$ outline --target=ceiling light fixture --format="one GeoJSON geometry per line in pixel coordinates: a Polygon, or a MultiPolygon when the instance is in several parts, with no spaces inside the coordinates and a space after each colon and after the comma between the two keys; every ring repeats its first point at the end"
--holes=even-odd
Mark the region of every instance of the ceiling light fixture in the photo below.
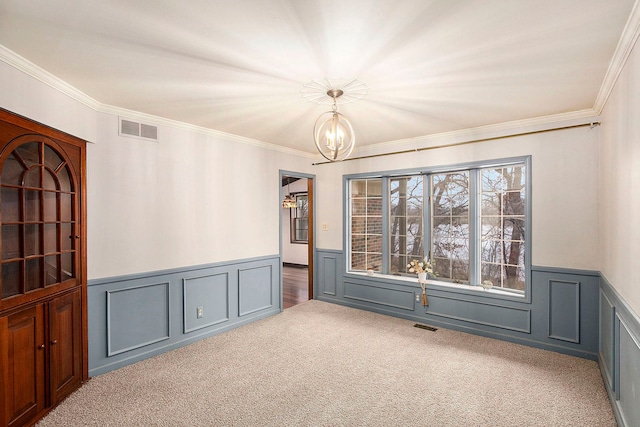
{"type": "Polygon", "coordinates": [[[349,120],[341,113],[337,111],[338,103],[352,102],[361,98],[367,93],[367,86],[359,80],[326,79],[322,81],[314,81],[305,85],[302,92],[304,97],[311,101],[319,103],[332,103],[332,110],[321,114],[317,119],[314,126],[313,135],[316,147],[322,156],[332,162],[345,160],[351,153],[355,146],[355,136],[353,128],[349,120]]]}
{"type": "Polygon", "coordinates": [[[351,153],[355,146],[355,135],[350,121],[342,114],[337,111],[337,106],[336,102],[337,98],[343,95],[343,91],[339,89],[331,89],[326,93],[334,99],[332,110],[321,114],[316,121],[314,127],[314,142],[319,152],[327,159],[331,161],[340,161],[346,159],[351,153]]]}
{"type": "Polygon", "coordinates": [[[287,178],[287,194],[282,202],[282,208],[285,209],[289,209],[296,208],[297,206],[296,200],[294,198],[291,194],[289,190],[289,178],[287,178]]]}

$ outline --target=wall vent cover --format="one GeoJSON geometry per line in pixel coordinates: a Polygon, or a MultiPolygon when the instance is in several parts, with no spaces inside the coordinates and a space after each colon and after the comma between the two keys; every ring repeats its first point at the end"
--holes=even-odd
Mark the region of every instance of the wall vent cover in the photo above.
{"type": "Polygon", "coordinates": [[[415,325],[414,323],[414,327],[431,331],[437,331],[437,328],[432,327],[427,325],[421,324],[416,323],[415,325]]]}
{"type": "Polygon", "coordinates": [[[136,137],[142,139],[157,141],[158,139],[158,130],[157,126],[145,124],[126,119],[120,118],[119,123],[119,135],[123,136],[136,137]]]}

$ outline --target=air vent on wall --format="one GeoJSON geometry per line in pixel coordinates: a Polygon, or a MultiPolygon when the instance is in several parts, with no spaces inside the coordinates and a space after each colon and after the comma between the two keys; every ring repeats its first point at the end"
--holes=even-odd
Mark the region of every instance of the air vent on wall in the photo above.
{"type": "Polygon", "coordinates": [[[119,135],[124,136],[136,137],[138,138],[156,141],[158,140],[158,131],[157,126],[150,125],[137,122],[120,118],[119,135]]]}

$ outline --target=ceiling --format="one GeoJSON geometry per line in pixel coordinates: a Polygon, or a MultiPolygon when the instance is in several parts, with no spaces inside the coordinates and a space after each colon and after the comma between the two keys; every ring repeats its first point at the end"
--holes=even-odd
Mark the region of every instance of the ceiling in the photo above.
{"type": "Polygon", "coordinates": [[[367,94],[361,99],[338,107],[352,121],[359,146],[363,146],[519,120],[593,109],[635,0],[322,0],[192,0],[181,2],[149,0],[58,0],[54,1],[4,0],[0,1],[0,44],[70,85],[102,105],[136,111],[307,152],[316,152],[311,133],[316,117],[330,108],[306,100],[301,93],[304,84],[327,77],[356,78],[368,86],[367,94]]]}

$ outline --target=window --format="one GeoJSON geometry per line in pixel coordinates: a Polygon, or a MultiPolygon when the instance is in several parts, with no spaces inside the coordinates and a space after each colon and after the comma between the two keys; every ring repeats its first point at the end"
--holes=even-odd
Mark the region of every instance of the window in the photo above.
{"type": "Polygon", "coordinates": [[[382,179],[368,179],[351,181],[351,215],[351,270],[363,270],[371,269],[378,272],[382,272],[382,179]]]}
{"type": "Polygon", "coordinates": [[[390,206],[389,246],[390,260],[390,273],[408,273],[407,265],[412,259],[424,257],[423,238],[423,180],[422,176],[395,178],[390,179],[390,188],[389,192],[390,206]]]}
{"type": "Polygon", "coordinates": [[[348,263],[350,271],[362,271],[372,269],[379,273],[394,275],[408,275],[407,263],[428,256],[435,265],[436,280],[458,284],[477,286],[489,280],[495,288],[522,293],[526,288],[527,233],[529,191],[527,174],[529,158],[521,158],[492,165],[476,165],[401,175],[372,177],[345,177],[348,194],[348,263]]]}
{"type": "Polygon", "coordinates": [[[442,173],[431,175],[431,192],[430,196],[431,204],[431,258],[435,265],[435,272],[438,277],[450,279],[459,282],[470,282],[470,268],[469,195],[469,171],[462,172],[442,173]]]}
{"type": "Polygon", "coordinates": [[[494,286],[519,290],[524,290],[525,282],[525,207],[526,193],[524,166],[513,166],[501,168],[487,168],[481,170],[481,197],[482,201],[480,210],[481,232],[480,238],[481,244],[481,281],[490,280],[494,286]]]}
{"type": "Polygon", "coordinates": [[[296,204],[296,208],[290,210],[291,220],[291,243],[308,243],[308,195],[306,194],[299,194],[295,195],[296,204]]]}

